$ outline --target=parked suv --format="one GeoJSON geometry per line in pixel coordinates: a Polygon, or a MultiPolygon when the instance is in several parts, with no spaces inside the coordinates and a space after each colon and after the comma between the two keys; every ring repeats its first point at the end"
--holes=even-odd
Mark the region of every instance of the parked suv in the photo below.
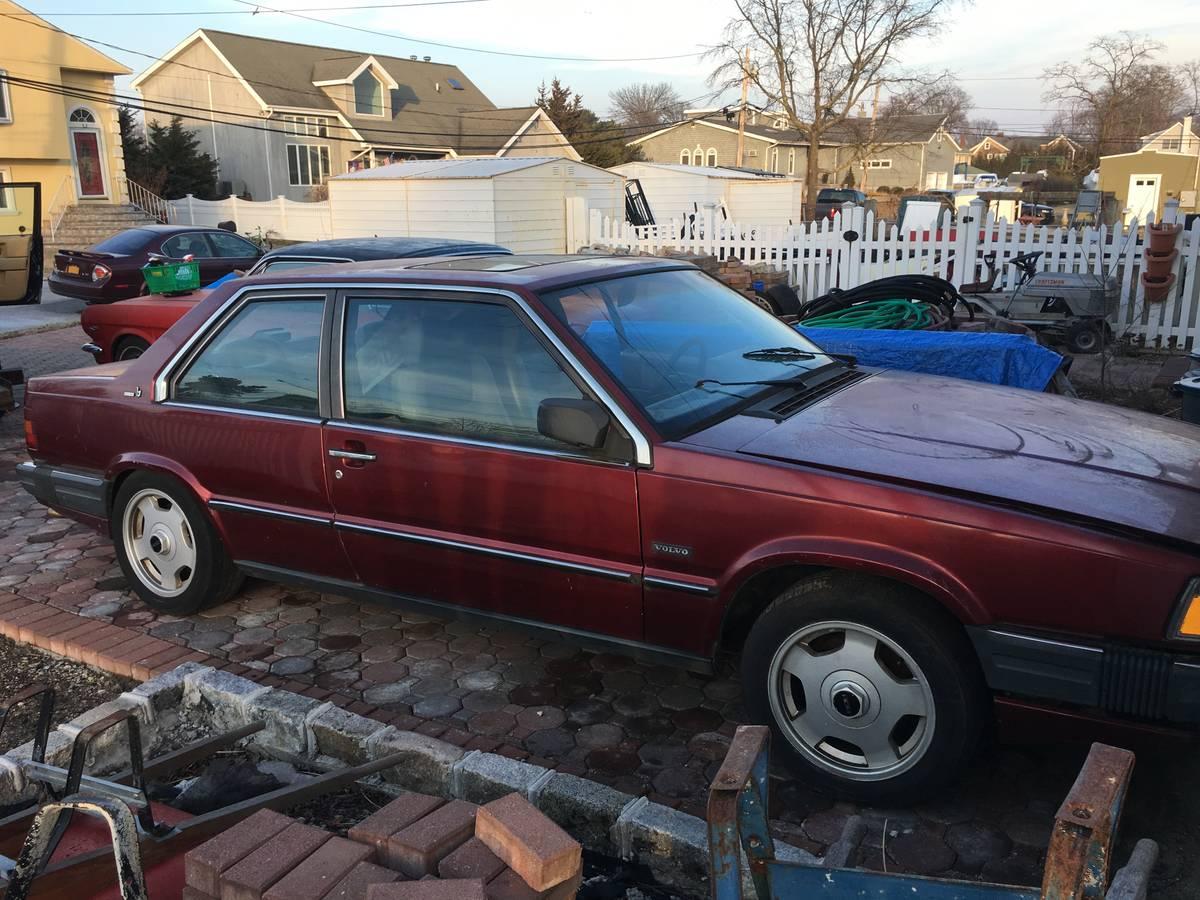
{"type": "Polygon", "coordinates": [[[865,207],[871,210],[875,210],[875,201],[867,197],[863,192],[849,188],[822,188],[818,193],[815,207],[814,218],[818,220],[833,217],[847,203],[865,207]]]}
{"type": "Polygon", "coordinates": [[[489,256],[344,265],[234,281],[212,291],[137,359],[31,379],[26,395],[28,461],[19,466],[20,481],[42,503],[111,535],[127,581],[147,605],[181,617],[230,598],[244,573],[446,615],[468,616],[705,671],[724,653],[739,654],[746,714],[774,727],[779,746],[809,782],[879,803],[922,798],[965,766],[994,708],[1062,714],[1079,733],[1090,715],[1193,727],[1200,719],[1200,443],[1196,426],[1101,404],[947,378],[865,369],[824,353],[795,330],[686,262],[654,258],[489,256]]]}

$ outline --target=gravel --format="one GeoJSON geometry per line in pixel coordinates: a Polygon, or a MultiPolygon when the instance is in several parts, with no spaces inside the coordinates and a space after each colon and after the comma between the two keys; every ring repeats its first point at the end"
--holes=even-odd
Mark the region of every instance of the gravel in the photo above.
{"type": "MultiPolygon", "coordinates": [[[[134,686],[137,682],[97,670],[83,664],[45,653],[35,648],[0,637],[0,698],[7,698],[30,683],[41,682],[55,689],[56,701],[53,724],[65,723],[83,712],[112,699],[134,686]]],[[[31,703],[20,706],[9,715],[0,738],[0,751],[19,746],[33,738],[37,720],[38,704],[31,703]]]]}

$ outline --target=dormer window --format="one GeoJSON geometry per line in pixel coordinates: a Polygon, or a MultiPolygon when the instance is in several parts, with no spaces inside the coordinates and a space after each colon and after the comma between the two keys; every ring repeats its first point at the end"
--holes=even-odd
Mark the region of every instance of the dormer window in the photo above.
{"type": "Polygon", "coordinates": [[[353,80],[355,110],[355,114],[367,116],[384,116],[383,95],[383,87],[381,82],[371,70],[367,67],[353,80]]]}

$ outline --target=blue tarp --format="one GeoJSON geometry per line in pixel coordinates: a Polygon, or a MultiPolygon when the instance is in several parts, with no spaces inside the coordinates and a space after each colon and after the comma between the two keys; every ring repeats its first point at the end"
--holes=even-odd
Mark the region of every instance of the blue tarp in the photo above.
{"type": "Polygon", "coordinates": [[[998,333],[811,328],[796,327],[799,332],[828,352],[854,355],[864,366],[911,371],[1043,391],[1063,361],[1061,355],[1040,345],[1026,335],[998,333]]]}

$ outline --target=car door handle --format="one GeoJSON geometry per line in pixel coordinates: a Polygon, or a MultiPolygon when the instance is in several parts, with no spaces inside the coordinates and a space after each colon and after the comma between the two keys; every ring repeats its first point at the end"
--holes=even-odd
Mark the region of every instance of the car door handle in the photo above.
{"type": "Polygon", "coordinates": [[[376,461],[377,457],[375,453],[338,449],[329,449],[327,454],[331,457],[362,462],[376,461]]]}

